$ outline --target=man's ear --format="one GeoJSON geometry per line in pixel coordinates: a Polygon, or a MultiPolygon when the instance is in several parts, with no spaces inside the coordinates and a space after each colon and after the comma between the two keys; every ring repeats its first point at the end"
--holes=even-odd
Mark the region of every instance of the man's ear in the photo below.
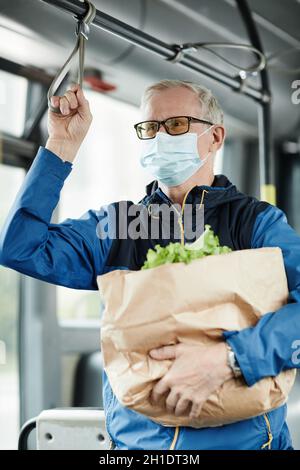
{"type": "Polygon", "coordinates": [[[224,142],[226,134],[225,127],[222,125],[216,125],[213,129],[212,136],[213,134],[213,139],[212,150],[213,152],[217,152],[222,146],[224,142]]]}

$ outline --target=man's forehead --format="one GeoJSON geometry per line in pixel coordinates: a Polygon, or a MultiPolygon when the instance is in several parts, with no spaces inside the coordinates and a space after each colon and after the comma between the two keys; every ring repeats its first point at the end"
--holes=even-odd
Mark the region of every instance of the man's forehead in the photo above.
{"type": "Polygon", "coordinates": [[[192,116],[196,117],[201,115],[201,107],[197,95],[189,90],[181,88],[173,88],[167,90],[161,91],[154,94],[150,97],[143,111],[143,115],[145,119],[153,119],[162,120],[172,116],[192,116]]]}

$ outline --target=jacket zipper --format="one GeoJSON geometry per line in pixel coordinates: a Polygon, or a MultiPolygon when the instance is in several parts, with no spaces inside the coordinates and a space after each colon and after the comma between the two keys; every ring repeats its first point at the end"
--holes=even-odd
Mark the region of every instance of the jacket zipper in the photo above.
{"type": "MultiPolygon", "coordinates": [[[[180,225],[181,237],[181,244],[184,245],[184,231],[183,220],[183,216],[186,200],[188,195],[191,190],[190,190],[185,194],[182,205],[182,209],[181,214],[179,214],[178,221],[179,227],[180,225]]],[[[205,195],[208,191],[203,189],[200,204],[198,210],[202,207],[205,195]]]]}
{"type": "Polygon", "coordinates": [[[262,415],[265,421],[267,427],[268,441],[261,446],[261,449],[269,448],[267,449],[271,450],[271,445],[273,440],[273,436],[271,428],[270,421],[267,414],[266,413],[262,415]]]}
{"type": "MultiPolygon", "coordinates": [[[[174,207],[175,212],[179,215],[177,220],[180,228],[181,236],[181,244],[184,245],[184,233],[183,218],[183,214],[186,201],[187,197],[189,193],[193,188],[192,188],[185,193],[182,205],[182,209],[181,213],[179,212],[173,204],[171,200],[165,195],[164,196],[165,200],[167,201],[170,206],[174,207]]],[[[205,194],[209,192],[206,190],[202,190],[201,202],[200,202],[198,210],[202,207],[205,194]]],[[[147,208],[149,216],[155,218],[155,219],[159,219],[159,217],[155,216],[152,212],[151,208],[152,204],[149,204],[148,208],[147,208]]]]}

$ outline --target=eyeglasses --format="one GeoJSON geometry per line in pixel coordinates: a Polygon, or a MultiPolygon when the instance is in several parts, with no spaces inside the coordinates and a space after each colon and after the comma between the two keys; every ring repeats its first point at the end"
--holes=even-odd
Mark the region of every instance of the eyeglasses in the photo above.
{"type": "Polygon", "coordinates": [[[173,135],[180,135],[189,132],[191,122],[208,124],[213,126],[213,123],[207,120],[201,119],[196,118],[188,116],[178,116],[174,117],[171,117],[163,121],[153,120],[140,122],[134,125],[138,138],[144,140],[149,139],[153,139],[156,135],[159,129],[162,124],[168,134],[173,135]]]}

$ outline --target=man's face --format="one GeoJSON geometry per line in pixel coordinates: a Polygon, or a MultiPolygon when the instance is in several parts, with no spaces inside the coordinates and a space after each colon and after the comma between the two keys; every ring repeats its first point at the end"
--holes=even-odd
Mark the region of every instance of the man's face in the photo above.
{"type": "MultiPolygon", "coordinates": [[[[207,117],[202,115],[200,104],[197,95],[192,91],[184,87],[176,87],[155,93],[146,105],[142,119],[145,120],[164,120],[170,117],[181,116],[189,116],[201,119],[201,118],[205,119],[207,117]]],[[[209,151],[212,150],[211,145],[213,141],[212,132],[208,132],[198,139],[198,152],[201,158],[205,158],[209,151]]],[[[198,123],[190,123],[190,132],[200,134],[210,126],[208,124],[198,123]]],[[[161,126],[158,132],[166,132],[163,126],[161,126]]]]}

